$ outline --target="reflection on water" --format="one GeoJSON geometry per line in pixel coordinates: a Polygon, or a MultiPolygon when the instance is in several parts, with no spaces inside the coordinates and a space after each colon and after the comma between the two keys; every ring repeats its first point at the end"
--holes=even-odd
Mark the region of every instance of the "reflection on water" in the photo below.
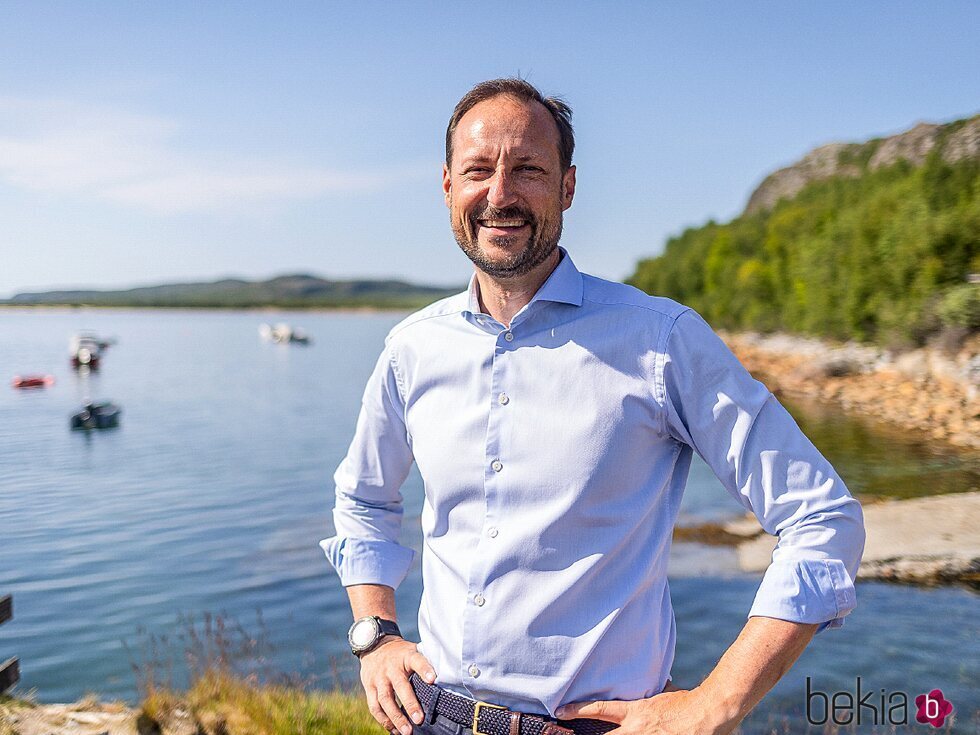
{"type": "Polygon", "coordinates": [[[793,397],[789,400],[780,399],[814,443],[834,465],[852,492],[858,496],[904,498],[926,495],[972,491],[980,488],[980,452],[959,449],[923,440],[911,432],[865,419],[848,416],[836,409],[793,397]]]}

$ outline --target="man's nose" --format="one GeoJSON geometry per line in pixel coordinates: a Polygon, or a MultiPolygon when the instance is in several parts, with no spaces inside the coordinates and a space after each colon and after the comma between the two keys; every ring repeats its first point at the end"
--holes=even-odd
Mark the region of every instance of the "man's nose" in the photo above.
{"type": "Polygon", "coordinates": [[[513,181],[507,172],[498,170],[490,180],[490,186],[487,197],[489,203],[498,209],[508,207],[516,202],[517,196],[513,181]]]}

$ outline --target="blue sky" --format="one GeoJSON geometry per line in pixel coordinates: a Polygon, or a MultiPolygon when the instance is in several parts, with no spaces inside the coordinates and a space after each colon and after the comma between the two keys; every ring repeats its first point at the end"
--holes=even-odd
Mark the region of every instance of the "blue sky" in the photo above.
{"type": "Polygon", "coordinates": [[[684,2],[309,3],[295,2],[0,2],[0,294],[67,285],[111,287],[227,276],[262,277],[301,270],[331,277],[394,276],[429,283],[462,284],[471,268],[452,239],[439,185],[445,124],[457,99],[479,79],[521,74],[547,93],[562,94],[575,110],[578,189],[562,238],[581,269],[609,278],[625,278],[639,258],[658,253],[667,237],[691,225],[735,216],[763,175],[819,144],[898,132],[921,120],[944,121],[980,112],[980,2],[684,2]]]}

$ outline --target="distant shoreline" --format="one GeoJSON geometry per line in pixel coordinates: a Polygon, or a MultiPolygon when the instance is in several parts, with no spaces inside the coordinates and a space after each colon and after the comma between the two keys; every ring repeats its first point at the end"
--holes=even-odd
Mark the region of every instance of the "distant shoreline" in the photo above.
{"type": "Polygon", "coordinates": [[[414,305],[299,305],[295,306],[269,305],[240,306],[236,305],[146,305],[86,304],[82,305],[66,304],[24,304],[0,303],[0,309],[15,311],[19,310],[30,311],[130,311],[134,310],[145,311],[209,311],[254,313],[285,312],[342,312],[363,313],[386,312],[411,312],[428,304],[414,305]]]}

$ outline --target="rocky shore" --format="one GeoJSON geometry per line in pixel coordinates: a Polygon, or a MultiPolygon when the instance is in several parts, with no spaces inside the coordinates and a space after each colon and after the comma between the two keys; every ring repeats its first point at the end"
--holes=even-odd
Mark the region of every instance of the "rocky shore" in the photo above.
{"type": "MultiPolygon", "coordinates": [[[[901,428],[929,442],[947,443],[967,452],[980,449],[980,337],[975,335],[953,353],[931,347],[899,353],[859,344],[832,345],[819,340],[785,335],[721,334],[745,366],[777,395],[806,398],[901,428]]],[[[864,502],[867,542],[858,578],[920,584],[964,584],[980,589],[980,493],[973,487],[967,492],[910,499],[864,502]]],[[[764,533],[753,515],[730,522],[677,529],[675,539],[735,547],[740,570],[760,573],[768,567],[776,540],[764,533]]]]}
{"type": "Polygon", "coordinates": [[[14,700],[0,701],[0,735],[144,735],[153,731],[140,726],[140,713],[123,703],[103,703],[94,698],[87,698],[71,704],[36,704],[14,700]]]}
{"type": "MultiPolygon", "coordinates": [[[[980,533],[980,492],[968,492],[903,500],[888,500],[864,505],[867,540],[858,578],[928,585],[956,583],[980,589],[980,533]]],[[[748,572],[764,572],[769,565],[776,540],[763,532],[756,518],[749,516],[720,525],[720,534],[705,536],[705,540],[715,543],[731,543],[735,546],[739,568],[748,572]]]]}
{"type": "Polygon", "coordinates": [[[835,405],[846,411],[876,419],[917,433],[927,440],[943,442],[967,449],[980,449],[980,336],[974,335],[953,353],[934,348],[924,348],[900,353],[860,344],[831,345],[819,340],[792,336],[741,333],[721,335],[746,367],[777,395],[800,396],[835,405]]]}

